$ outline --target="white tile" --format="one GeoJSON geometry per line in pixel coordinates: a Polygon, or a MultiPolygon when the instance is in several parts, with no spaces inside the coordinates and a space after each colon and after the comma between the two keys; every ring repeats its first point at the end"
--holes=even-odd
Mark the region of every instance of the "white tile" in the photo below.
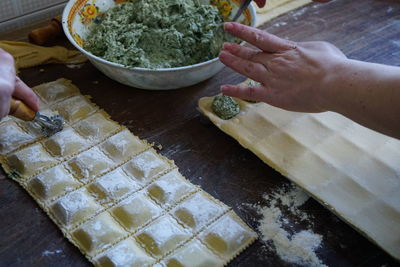
{"type": "Polygon", "coordinates": [[[16,2],[18,1],[12,0],[1,0],[0,9],[0,23],[4,21],[8,20],[11,18],[17,17],[19,14],[18,5],[16,5],[16,2]]]}
{"type": "Polygon", "coordinates": [[[4,22],[0,22],[0,33],[2,33],[13,30],[23,27],[29,26],[30,24],[48,19],[52,18],[58,15],[61,15],[64,7],[66,3],[63,3],[56,6],[26,15],[17,17],[6,21],[4,22]]]}
{"type": "Polygon", "coordinates": [[[16,0],[20,2],[21,9],[23,14],[31,13],[32,12],[47,8],[63,3],[68,2],[65,0],[16,0]]]}

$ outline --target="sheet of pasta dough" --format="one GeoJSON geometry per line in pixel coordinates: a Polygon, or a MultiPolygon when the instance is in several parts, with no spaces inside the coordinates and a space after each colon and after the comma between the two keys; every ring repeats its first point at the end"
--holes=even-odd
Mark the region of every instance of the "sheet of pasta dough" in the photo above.
{"type": "Polygon", "coordinates": [[[276,17],[293,10],[303,6],[312,2],[311,0],[267,0],[266,4],[263,8],[259,8],[255,5],[256,6],[257,16],[257,25],[255,26],[259,26],[276,17]]]}
{"type": "Polygon", "coordinates": [[[49,138],[42,137],[40,129],[30,122],[25,122],[9,117],[0,122],[0,150],[2,166],[11,177],[26,189],[68,238],[95,266],[223,266],[231,260],[256,239],[256,234],[228,207],[185,179],[172,161],[158,154],[149,144],[135,136],[126,128],[111,120],[107,114],[92,103],[68,80],[62,79],[33,88],[42,101],[42,113],[46,115],[61,114],[67,120],[63,130],[49,138]]]}
{"type": "Polygon", "coordinates": [[[310,114],[291,112],[270,106],[264,103],[251,103],[237,99],[242,111],[235,117],[229,120],[222,120],[212,112],[211,107],[213,97],[206,97],[199,100],[199,106],[202,112],[220,129],[235,139],[244,147],[250,150],[266,163],[303,188],[323,204],[394,257],[400,260],[400,141],[380,134],[361,126],[338,114],[330,112],[315,114],[310,114]]]}

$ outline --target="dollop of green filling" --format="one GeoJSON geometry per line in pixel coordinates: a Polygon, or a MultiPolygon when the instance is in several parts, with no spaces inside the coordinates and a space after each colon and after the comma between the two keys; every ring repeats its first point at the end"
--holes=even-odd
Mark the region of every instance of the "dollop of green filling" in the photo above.
{"type": "Polygon", "coordinates": [[[109,10],[98,20],[98,24],[94,24],[85,41],[84,48],[95,55],[110,61],[130,67],[157,68],[166,68],[190,65],[216,58],[224,41],[234,41],[233,37],[224,32],[222,28],[223,19],[217,8],[209,4],[202,4],[197,0],[136,0],[119,4],[109,10]]]}
{"type": "Polygon", "coordinates": [[[240,111],[240,107],[238,103],[231,97],[223,95],[219,95],[214,97],[212,104],[212,109],[215,114],[222,119],[227,120],[232,118],[237,115],[240,111]]]}

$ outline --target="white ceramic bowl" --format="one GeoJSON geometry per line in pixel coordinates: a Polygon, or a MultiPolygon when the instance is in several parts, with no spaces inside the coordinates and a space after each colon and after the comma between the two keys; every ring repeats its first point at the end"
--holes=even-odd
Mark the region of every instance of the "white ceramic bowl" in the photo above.
{"type": "MultiPolygon", "coordinates": [[[[96,17],[116,5],[127,0],[70,0],[65,7],[62,18],[62,23],[65,34],[73,45],[88,57],[92,64],[107,76],[123,84],[137,88],[158,90],[173,89],[189,86],[200,82],[209,78],[217,73],[223,68],[223,64],[216,58],[197,64],[172,68],[162,68],[154,69],[134,67],[135,68],[129,68],[117,63],[111,62],[96,56],[83,49],[84,41],[88,33],[90,24],[96,21],[96,17]]],[[[218,7],[222,15],[227,19],[235,14],[240,4],[240,0],[205,0],[210,2],[218,7]]],[[[254,6],[250,5],[249,7],[238,20],[241,23],[248,25],[255,26],[256,22],[256,14],[254,6]]]]}

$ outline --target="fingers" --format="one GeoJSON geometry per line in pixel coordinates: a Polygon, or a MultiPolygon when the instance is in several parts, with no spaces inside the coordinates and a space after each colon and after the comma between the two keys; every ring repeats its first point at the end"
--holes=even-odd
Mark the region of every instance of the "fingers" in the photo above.
{"type": "Polygon", "coordinates": [[[0,91],[0,119],[1,119],[8,115],[10,107],[10,104],[11,92],[5,91],[0,91]]]}
{"type": "Polygon", "coordinates": [[[4,79],[4,81],[10,81],[14,82],[15,76],[15,71],[14,58],[8,53],[2,49],[0,49],[0,79],[4,79]]]}
{"type": "Polygon", "coordinates": [[[16,81],[15,88],[13,95],[16,98],[22,101],[27,105],[34,111],[37,112],[39,109],[39,100],[37,96],[32,90],[32,89],[27,86],[24,82],[17,77],[16,81]]]}
{"type": "Polygon", "coordinates": [[[224,23],[224,27],[225,31],[236,37],[245,41],[257,47],[265,52],[272,53],[281,52],[292,49],[296,47],[295,43],[278,37],[274,35],[268,33],[255,28],[240,24],[241,23],[230,22],[226,22],[228,23],[224,23]]]}
{"type": "Polygon", "coordinates": [[[245,47],[235,43],[224,43],[223,46],[223,50],[227,51],[232,54],[242,58],[245,59],[252,61],[255,59],[260,52],[250,48],[245,47]]]}
{"type": "Polygon", "coordinates": [[[274,56],[272,54],[268,54],[261,51],[250,48],[234,43],[224,43],[223,48],[223,50],[228,52],[238,57],[251,61],[262,64],[266,66],[267,66],[267,62],[274,56]]]}
{"type": "Polygon", "coordinates": [[[249,100],[261,101],[265,101],[266,93],[267,92],[265,87],[261,86],[254,86],[234,85],[225,85],[221,86],[221,92],[225,95],[239,98],[249,100]]]}
{"type": "Polygon", "coordinates": [[[265,66],[259,63],[253,62],[246,59],[241,58],[232,54],[231,53],[226,51],[222,51],[219,56],[220,61],[228,67],[239,73],[252,79],[258,81],[262,81],[265,77],[267,70],[265,66]]]}
{"type": "Polygon", "coordinates": [[[10,98],[15,87],[15,71],[14,60],[12,56],[8,53],[2,49],[0,49],[0,119],[8,115],[9,111],[10,103],[10,98]]]}

